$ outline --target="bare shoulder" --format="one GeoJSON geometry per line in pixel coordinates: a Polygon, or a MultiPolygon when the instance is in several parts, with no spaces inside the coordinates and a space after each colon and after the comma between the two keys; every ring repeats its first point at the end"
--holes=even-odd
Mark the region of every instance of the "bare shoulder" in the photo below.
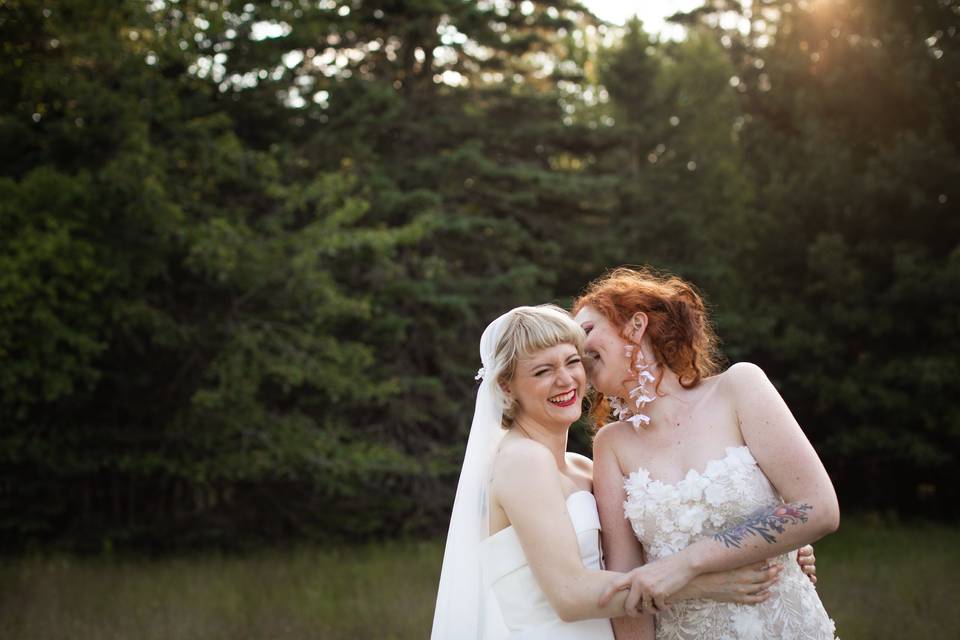
{"type": "Polygon", "coordinates": [[[765,372],[755,364],[747,362],[736,362],[725,371],[717,376],[719,385],[724,391],[738,396],[746,392],[755,392],[771,384],[765,372]]]}
{"type": "Polygon", "coordinates": [[[782,414],[790,414],[780,393],[764,371],[757,365],[745,362],[741,362],[733,365],[721,375],[725,378],[723,384],[725,395],[729,398],[739,417],[743,418],[745,412],[755,413],[772,411],[782,414]]]}
{"type": "Polygon", "coordinates": [[[621,443],[635,433],[632,424],[622,421],[617,421],[605,425],[598,430],[594,438],[593,444],[594,458],[595,460],[599,451],[615,451],[621,443]]]}
{"type": "Polygon", "coordinates": [[[578,471],[588,474],[592,474],[593,462],[591,458],[574,452],[565,452],[565,459],[568,465],[569,465],[578,471]]]}
{"type": "Polygon", "coordinates": [[[493,475],[494,485],[503,482],[522,482],[526,479],[550,470],[556,471],[556,463],[550,451],[543,445],[533,440],[526,438],[516,438],[502,443],[493,463],[493,475]]]}
{"type": "Polygon", "coordinates": [[[756,380],[761,379],[765,380],[767,377],[762,368],[755,364],[750,362],[736,362],[720,375],[724,379],[735,382],[756,380]]]}
{"type": "Polygon", "coordinates": [[[572,452],[566,452],[565,459],[567,466],[567,471],[565,475],[572,480],[578,489],[592,491],[593,485],[593,462],[590,458],[580,454],[572,452]]]}
{"type": "Polygon", "coordinates": [[[517,437],[502,442],[493,464],[491,483],[491,501],[514,527],[518,524],[518,519],[526,521],[537,511],[538,505],[553,504],[563,499],[564,490],[562,477],[555,458],[546,446],[527,438],[517,437]]]}

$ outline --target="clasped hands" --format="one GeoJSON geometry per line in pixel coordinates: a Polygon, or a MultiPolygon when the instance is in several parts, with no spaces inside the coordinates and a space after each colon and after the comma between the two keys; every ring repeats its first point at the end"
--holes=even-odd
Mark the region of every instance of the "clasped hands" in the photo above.
{"type": "MultiPolygon", "coordinates": [[[[771,595],[770,588],[776,583],[783,568],[775,559],[756,562],[737,569],[712,573],[697,575],[681,553],[636,568],[611,583],[601,596],[600,605],[604,607],[617,592],[629,589],[629,593],[624,605],[625,615],[633,617],[645,614],[655,614],[667,610],[672,602],[689,599],[704,598],[717,601],[754,604],[767,600],[771,595]]],[[[813,548],[807,545],[799,549],[797,560],[802,570],[815,585],[817,580],[813,548]]]]}
{"type": "Polygon", "coordinates": [[[632,617],[648,613],[658,613],[666,610],[669,606],[668,599],[687,585],[696,575],[688,563],[683,560],[682,553],[637,567],[611,583],[601,596],[600,605],[605,607],[618,591],[629,589],[629,593],[624,604],[625,614],[632,617]]]}

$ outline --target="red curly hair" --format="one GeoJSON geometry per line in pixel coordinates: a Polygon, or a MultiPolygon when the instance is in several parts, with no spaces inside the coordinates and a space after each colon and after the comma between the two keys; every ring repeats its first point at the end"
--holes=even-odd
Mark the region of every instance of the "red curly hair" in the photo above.
{"type": "MultiPolygon", "coordinates": [[[[703,298],[693,285],[676,276],[658,273],[649,268],[636,269],[620,266],[588,284],[573,305],[573,314],[588,306],[596,310],[618,327],[626,328],[636,312],[644,312],[648,318],[646,333],[650,338],[657,363],[667,367],[677,374],[681,385],[686,388],[695,387],[703,378],[718,372],[720,367],[718,341],[709,320],[703,298]]],[[[591,404],[590,415],[596,428],[607,422],[610,416],[609,404],[599,392],[591,404]]]]}

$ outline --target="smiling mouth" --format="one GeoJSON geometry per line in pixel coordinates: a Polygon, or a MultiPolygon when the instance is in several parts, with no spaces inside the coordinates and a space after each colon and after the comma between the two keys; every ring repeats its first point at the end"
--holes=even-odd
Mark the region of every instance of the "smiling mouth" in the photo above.
{"type": "Polygon", "coordinates": [[[577,396],[576,389],[572,389],[567,392],[548,398],[548,401],[558,407],[566,407],[572,405],[576,400],[577,396]]]}

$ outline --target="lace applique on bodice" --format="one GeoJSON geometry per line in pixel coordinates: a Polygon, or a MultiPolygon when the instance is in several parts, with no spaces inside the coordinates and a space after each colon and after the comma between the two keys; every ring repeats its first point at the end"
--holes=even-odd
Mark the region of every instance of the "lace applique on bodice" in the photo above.
{"type": "MultiPolygon", "coordinates": [[[[761,470],[747,447],[727,447],[725,456],[711,461],[702,472],[691,470],[676,485],[655,480],[642,468],[625,478],[626,499],[624,509],[635,534],[643,545],[649,562],[674,554],[701,538],[712,535],[743,520],[759,509],[781,504],[782,500],[761,470]]],[[[816,591],[796,562],[796,552],[779,557],[784,565],[779,582],[771,588],[773,596],[759,605],[743,605],[702,600],[679,602],[657,617],[657,640],[756,640],[771,638],[787,640],[834,640],[834,625],[823,608],[816,591]]]]}

